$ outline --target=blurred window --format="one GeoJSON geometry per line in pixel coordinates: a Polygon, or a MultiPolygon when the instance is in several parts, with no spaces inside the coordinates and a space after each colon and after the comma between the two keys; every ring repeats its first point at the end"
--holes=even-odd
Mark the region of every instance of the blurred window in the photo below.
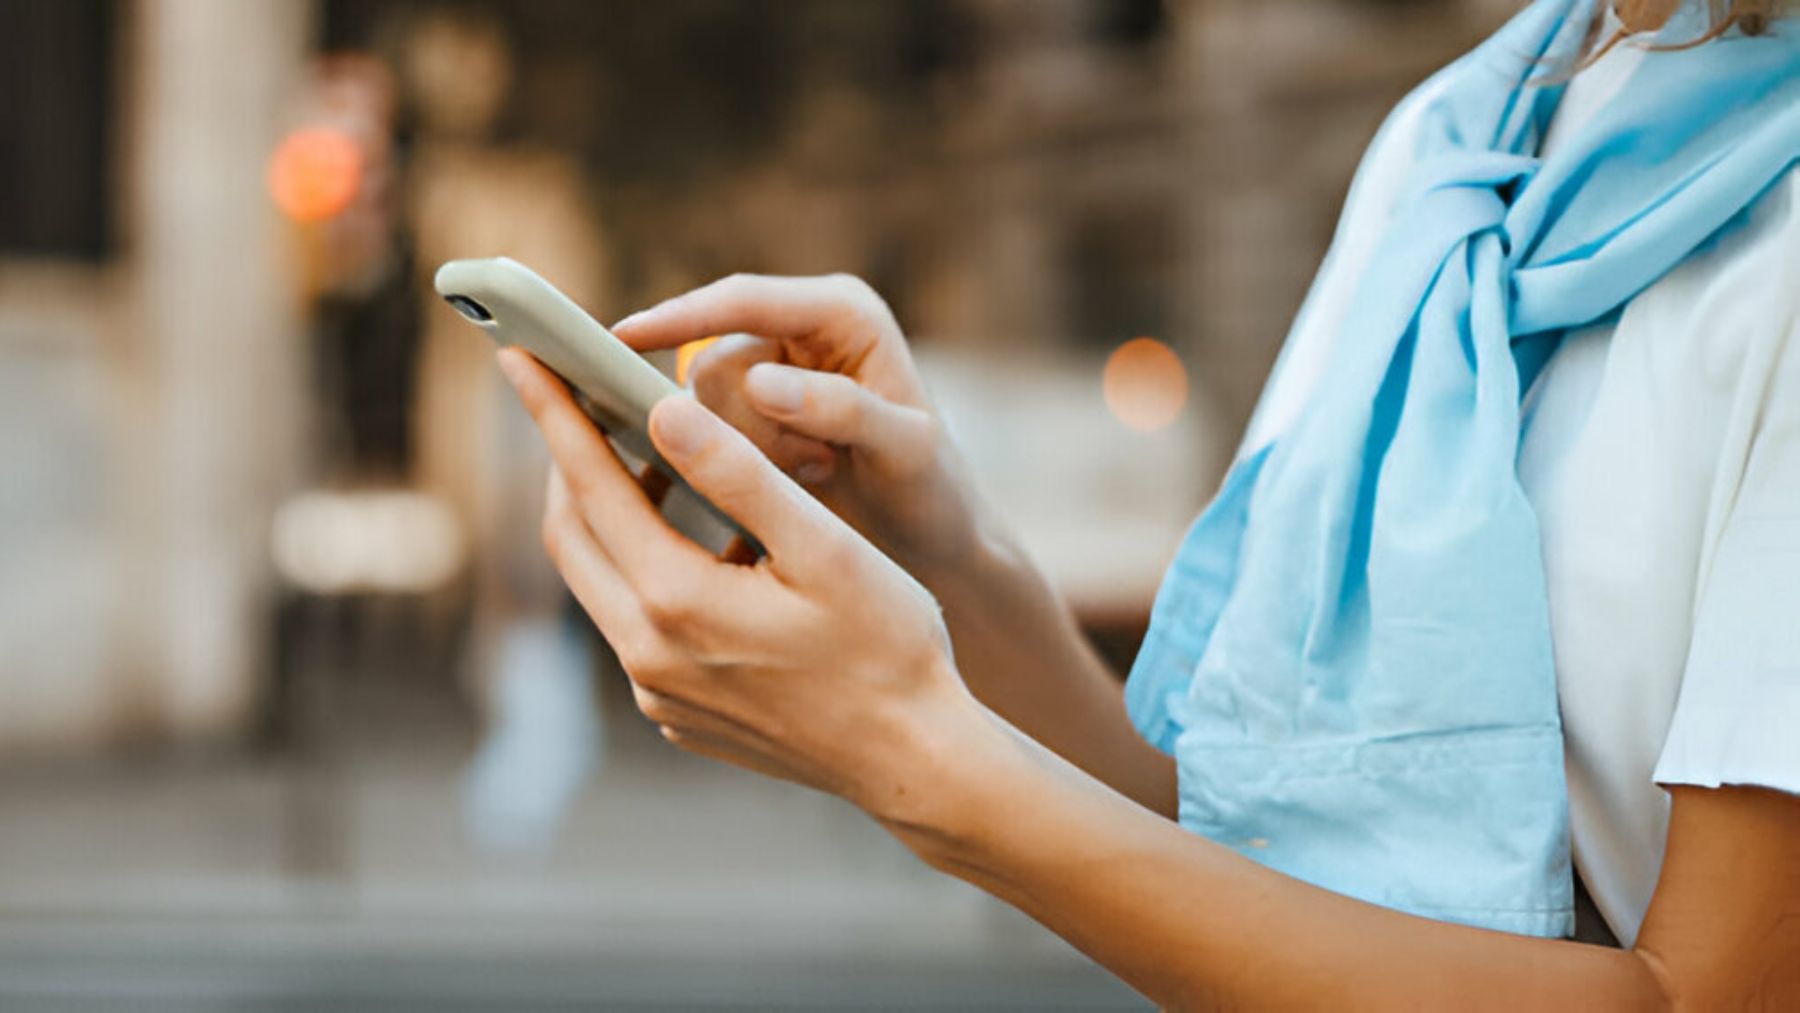
{"type": "Polygon", "coordinates": [[[1090,38],[1101,44],[1128,47],[1148,45],[1158,40],[1165,32],[1167,19],[1162,0],[1097,0],[1087,11],[1086,31],[1090,38]]]}
{"type": "Polygon", "coordinates": [[[116,0],[0,0],[0,123],[0,256],[45,256],[100,260],[113,250],[113,203],[108,171],[113,137],[116,0]]]}
{"type": "Polygon", "coordinates": [[[1137,336],[1168,336],[1173,324],[1172,294],[1177,283],[1179,243],[1175,216],[1168,207],[1151,203],[1097,208],[1076,216],[1063,233],[1062,251],[1064,314],[1069,338],[1082,347],[1110,349],[1124,339],[1137,336]]]}

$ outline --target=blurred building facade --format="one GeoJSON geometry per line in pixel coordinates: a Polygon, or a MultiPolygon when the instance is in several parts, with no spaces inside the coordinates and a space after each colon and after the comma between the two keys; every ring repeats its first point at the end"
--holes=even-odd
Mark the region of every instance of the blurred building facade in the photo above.
{"type": "Polygon", "coordinates": [[[28,131],[8,131],[6,203],[32,206],[44,179],[94,180],[68,199],[96,216],[94,242],[76,242],[84,228],[64,215],[36,222],[14,215],[0,248],[0,373],[7,379],[3,574],[0,578],[0,657],[11,699],[0,735],[9,746],[86,747],[151,731],[206,735],[239,730],[265,668],[257,647],[271,575],[266,548],[268,518],[304,456],[300,348],[285,245],[263,186],[263,169],[304,61],[310,12],[303,3],[153,2],[127,4],[79,0],[66,4],[8,3],[3,8],[7,61],[20,79],[4,101],[28,131]],[[92,127],[103,133],[83,152],[57,145],[59,135],[92,127]],[[105,84],[100,108],[88,112],[75,99],[85,81],[105,84]]]}
{"type": "MultiPolygon", "coordinates": [[[[417,239],[429,256],[482,252],[480,217],[498,218],[489,246],[507,246],[533,214],[549,223],[526,256],[611,317],[730,271],[861,273],[887,295],[930,365],[977,378],[953,409],[974,444],[994,410],[980,388],[1025,378],[1004,400],[1027,441],[1059,413],[1083,423],[1052,438],[1087,443],[1042,457],[1129,463],[1060,473],[1079,500],[1103,485],[1128,489],[1095,509],[1144,509],[1151,534],[1124,576],[1100,574],[1096,591],[1070,590],[1098,614],[1142,612],[1155,565],[1217,477],[1327,240],[1356,155],[1394,99],[1504,16],[1508,0],[1063,0],[840,4],[585,4],[545,0],[453,5],[452,16],[493,27],[507,49],[512,87],[493,141],[469,141],[466,165],[449,165],[429,136],[410,147],[417,239]],[[1108,349],[1143,334],[1174,346],[1193,375],[1193,398],[1175,433],[1138,440],[1060,392],[1034,397],[1032,376],[1094,378],[1108,349]],[[457,179],[479,156],[534,198],[563,188],[568,210],[540,212],[480,198],[482,182],[457,179]]],[[[410,31],[431,23],[438,6],[414,2],[85,0],[8,7],[20,76],[49,94],[60,71],[23,58],[81,38],[103,62],[104,148],[74,161],[99,166],[109,218],[101,245],[70,255],[35,256],[23,225],[0,251],[0,351],[13,384],[9,496],[6,663],[16,689],[0,739],[89,741],[140,731],[229,731],[251,713],[267,658],[268,526],[279,499],[331,469],[329,427],[311,386],[304,256],[270,201],[264,173],[318,52],[358,50],[403,64],[410,31]]],[[[472,439],[467,416],[493,415],[494,387],[444,396],[442,375],[370,395],[412,397],[429,465],[472,439]]],[[[1034,540],[1053,556],[1082,532],[1045,529],[1034,540]]],[[[403,94],[402,128],[419,137],[419,101],[403,94]]],[[[450,329],[447,312],[425,309],[426,333],[450,329]]],[[[1004,461],[990,483],[1009,502],[1004,461]]]]}
{"type": "MultiPolygon", "coordinates": [[[[1515,0],[458,0],[0,0],[0,394],[0,801],[16,818],[0,832],[0,909],[162,915],[236,905],[278,949],[287,917],[362,914],[346,947],[425,937],[446,947],[585,954],[577,940],[607,940],[624,981],[645,942],[762,924],[744,910],[790,908],[811,927],[716,945],[753,965],[781,946],[891,945],[936,961],[953,950],[1043,976],[1024,1008],[1116,998],[992,903],[915,871],[869,827],[779,789],[676,759],[653,735],[612,734],[627,757],[573,812],[561,847],[528,874],[459,850],[455,784],[482,722],[490,631],[564,608],[535,540],[541,454],[474,336],[427,293],[437,259],[510,252],[610,319],[731,271],[859,273],[889,298],[974,469],[1116,662],[1128,664],[1164,562],[1221,473],[1330,236],[1356,159],[1394,100],[1504,19],[1515,0]],[[1185,408],[1152,433],[1122,424],[1101,390],[1107,356],[1140,336],[1173,348],[1189,378],[1185,408]],[[719,859],[696,844],[721,819],[742,830],[743,867],[683,871],[719,859]],[[191,775],[143,761],[197,743],[220,755],[191,775]],[[28,756],[103,757],[99,773],[38,775],[28,756]],[[79,843],[139,835],[138,858],[79,843]],[[332,190],[343,164],[358,174],[351,191],[332,190]],[[351,144],[307,147],[315,130],[351,144]]],[[[0,916],[0,967],[29,970],[13,926],[0,916]]],[[[625,702],[597,644],[602,696],[625,702]]]]}

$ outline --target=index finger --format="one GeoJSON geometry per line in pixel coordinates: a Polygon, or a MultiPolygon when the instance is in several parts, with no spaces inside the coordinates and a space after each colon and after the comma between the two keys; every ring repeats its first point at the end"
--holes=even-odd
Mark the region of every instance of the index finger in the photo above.
{"type": "MultiPolygon", "coordinates": [[[[770,567],[738,565],[720,561],[673,528],[654,507],[608,443],[576,405],[560,379],[521,349],[509,348],[500,353],[500,364],[542,431],[571,497],[577,525],[570,552],[592,547],[608,563],[636,599],[635,605],[612,604],[629,616],[636,615],[698,656],[739,657],[797,623],[799,602],[770,567]]],[[[584,606],[595,601],[593,584],[582,584],[584,606]]],[[[592,578],[599,561],[591,558],[584,576],[592,578]]],[[[559,556],[559,569],[572,564],[559,556]]],[[[565,572],[573,589],[578,581],[565,572]]]]}
{"type": "Polygon", "coordinates": [[[612,330],[627,344],[640,351],[664,349],[718,334],[744,332],[783,342],[801,341],[861,311],[866,286],[849,276],[793,277],[734,274],[622,319],[612,330]]]}
{"type": "Polygon", "coordinates": [[[634,588],[639,588],[654,574],[697,574],[713,565],[714,558],[669,526],[595,426],[575,403],[566,385],[551,371],[521,349],[509,346],[497,354],[502,369],[540,430],[552,456],[584,514],[606,518],[606,524],[589,524],[598,544],[634,588]]]}

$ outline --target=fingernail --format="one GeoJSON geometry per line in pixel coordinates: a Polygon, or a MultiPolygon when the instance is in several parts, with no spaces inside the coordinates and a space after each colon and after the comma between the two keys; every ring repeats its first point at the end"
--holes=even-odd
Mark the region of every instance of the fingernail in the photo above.
{"type": "Polygon", "coordinates": [[[614,323],[610,329],[615,331],[628,328],[643,317],[647,311],[638,311],[628,315],[614,323]]]}
{"type": "Polygon", "coordinates": [[[691,456],[702,450],[711,441],[713,420],[710,414],[689,396],[678,395],[664,399],[653,412],[651,421],[654,439],[659,449],[669,456],[691,456]]]}
{"type": "Polygon", "coordinates": [[[834,469],[832,463],[825,461],[812,460],[801,463],[796,469],[795,476],[802,484],[811,485],[825,481],[830,477],[834,469]]]}
{"type": "Polygon", "coordinates": [[[749,370],[746,377],[746,385],[752,396],[765,406],[778,412],[789,413],[797,412],[802,408],[804,400],[804,387],[802,379],[793,368],[770,363],[759,363],[749,370]]]}

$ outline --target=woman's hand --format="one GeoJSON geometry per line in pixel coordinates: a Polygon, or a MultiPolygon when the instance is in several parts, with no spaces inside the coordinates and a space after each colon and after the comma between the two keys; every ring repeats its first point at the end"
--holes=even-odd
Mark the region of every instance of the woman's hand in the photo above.
{"type": "Polygon", "coordinates": [[[1153,810],[1174,814],[1174,763],[1139,738],[1127,719],[1118,682],[1095,654],[1060,598],[1017,541],[983,505],[929,402],[893,314],[869,286],[847,275],[791,279],[737,274],[666,302],[617,324],[618,336],[641,350],[668,348],[713,335],[729,335],[702,352],[692,367],[695,394],[844,519],[926,584],[944,606],[962,678],[982,703],[1010,723],[1153,810]]]}
{"type": "Polygon", "coordinates": [[[730,335],[699,354],[691,370],[696,398],[748,436],[770,458],[839,515],[914,573],[931,574],[969,557],[980,528],[973,487],[929,403],[895,317],[870,286],[848,275],[802,278],[733,275],[627,318],[614,328],[621,338],[639,350],[668,348],[711,336],[730,335]]]}
{"type": "Polygon", "coordinates": [[[742,435],[687,396],[665,399],[651,415],[651,436],[659,452],[693,487],[759,538],[769,555],[754,567],[721,562],[669,527],[555,375],[517,348],[500,352],[500,365],[542,431],[555,462],[543,528],[545,543],[562,576],[617,653],[631,679],[639,708],[679,747],[847,797],[882,819],[901,821],[928,794],[911,788],[934,771],[935,741],[981,712],[956,676],[937,604],[920,585],[781,473],[742,435]]]}

